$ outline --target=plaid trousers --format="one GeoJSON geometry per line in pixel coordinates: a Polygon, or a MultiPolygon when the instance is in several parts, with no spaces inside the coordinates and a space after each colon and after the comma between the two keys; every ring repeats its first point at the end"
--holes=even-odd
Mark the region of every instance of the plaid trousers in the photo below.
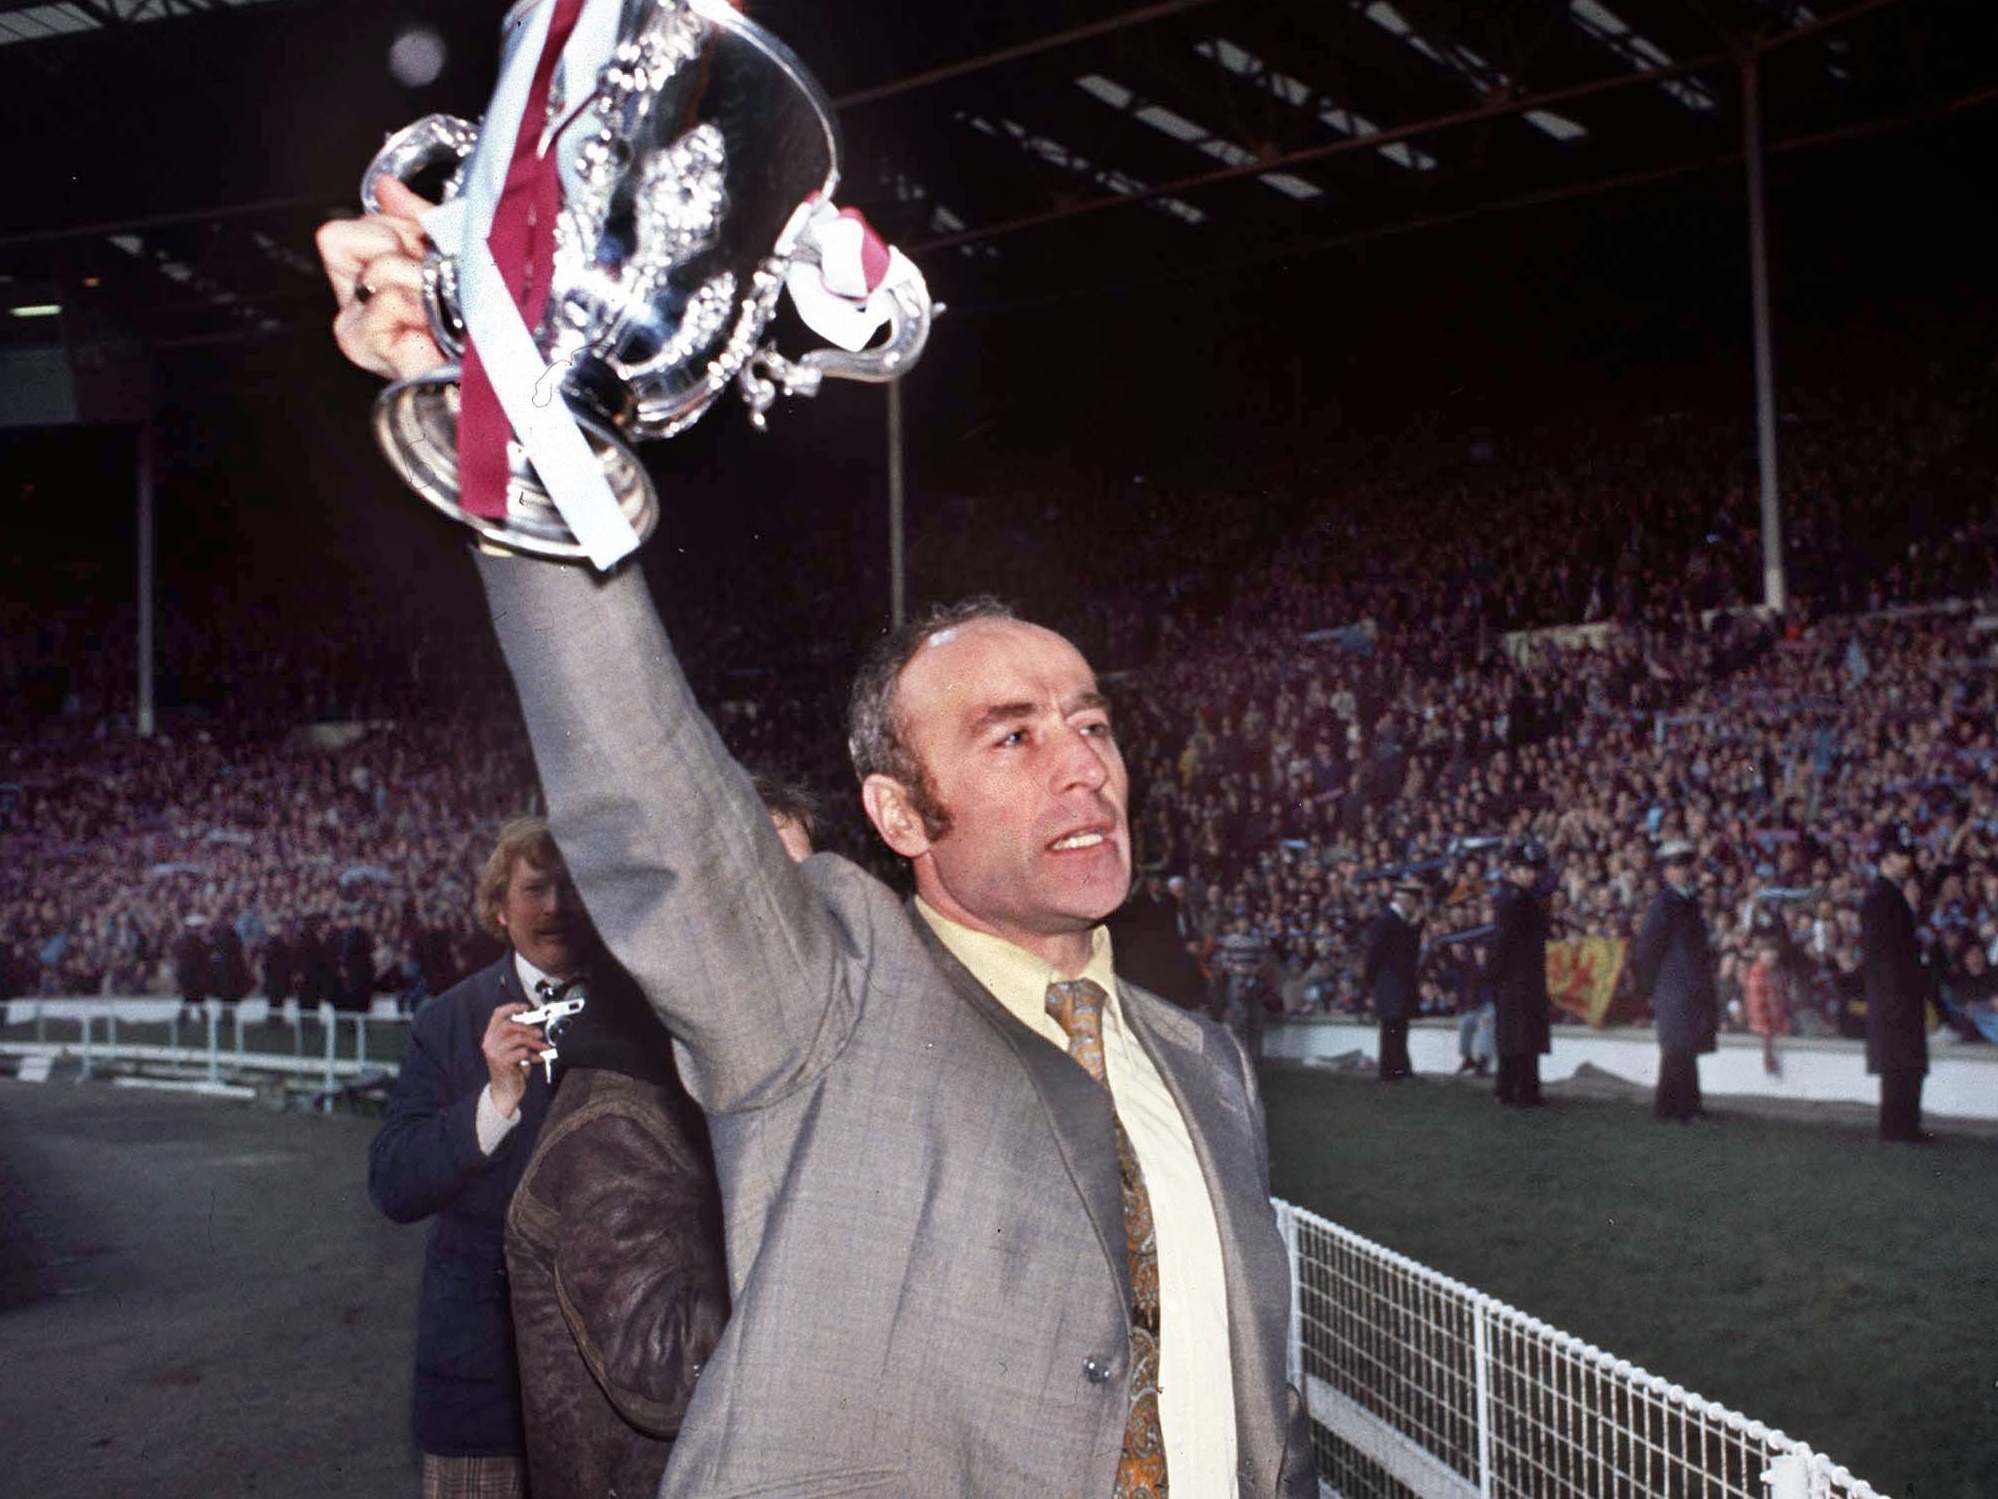
{"type": "Polygon", "coordinates": [[[424,1452],[421,1467],[421,1499],[525,1499],[525,1465],[523,1459],[513,1456],[442,1457],[424,1452]]]}

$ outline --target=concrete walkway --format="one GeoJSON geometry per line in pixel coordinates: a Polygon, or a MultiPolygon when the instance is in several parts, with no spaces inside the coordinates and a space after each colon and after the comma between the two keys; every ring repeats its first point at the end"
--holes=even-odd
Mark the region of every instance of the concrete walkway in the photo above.
{"type": "Polygon", "coordinates": [[[422,1229],[392,1226],[367,1201],[363,1177],[372,1120],[277,1113],[255,1105],[61,1079],[41,1085],[0,1079],[0,1406],[6,1413],[4,1492],[55,1499],[227,1499],[231,1496],[413,1496],[416,1488],[407,1417],[422,1229]]]}

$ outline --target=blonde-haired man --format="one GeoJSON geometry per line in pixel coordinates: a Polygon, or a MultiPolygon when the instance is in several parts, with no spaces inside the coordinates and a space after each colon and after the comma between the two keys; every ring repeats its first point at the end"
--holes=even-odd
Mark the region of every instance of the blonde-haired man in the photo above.
{"type": "Polygon", "coordinates": [[[511,949],[502,959],[423,1005],[411,1022],[410,1043],[369,1158],[369,1193],[378,1207],[398,1223],[432,1219],[420,1299],[413,1411],[424,1499],[505,1499],[525,1492],[520,1403],[503,1247],[506,1209],[530,1157],[551,1096],[541,1069],[530,1065],[545,1042],[542,1032],[513,1020],[580,974],[599,945],[545,821],[520,817],[504,826],[479,881],[475,904],[480,922],[511,949]]]}

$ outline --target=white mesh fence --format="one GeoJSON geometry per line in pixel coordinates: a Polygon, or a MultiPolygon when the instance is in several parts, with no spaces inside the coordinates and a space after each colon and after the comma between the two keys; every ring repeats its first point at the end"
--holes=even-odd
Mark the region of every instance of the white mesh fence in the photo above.
{"type": "Polygon", "coordinates": [[[1291,1375],[1309,1402],[1323,1490],[1355,1499],[1408,1495],[1456,1499],[1881,1499],[1872,1487],[1785,1434],[1670,1383],[1483,1294],[1301,1209],[1278,1200],[1276,1211],[1290,1247],[1293,1272],[1291,1375]]]}

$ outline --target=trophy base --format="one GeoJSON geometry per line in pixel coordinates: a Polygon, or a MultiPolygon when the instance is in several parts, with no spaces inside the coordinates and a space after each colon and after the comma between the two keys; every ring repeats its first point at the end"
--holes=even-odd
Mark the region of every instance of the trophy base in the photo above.
{"type": "MultiPolygon", "coordinates": [[[[403,481],[425,502],[500,547],[553,560],[583,561],[588,555],[564,521],[516,440],[508,443],[510,474],[503,517],[468,514],[459,503],[457,444],[460,368],[455,364],[388,386],[378,397],[373,418],[377,442],[403,481]]],[[[660,518],[657,496],[648,472],[616,434],[582,410],[573,412],[616,502],[642,542],[651,536],[660,518]]]]}

